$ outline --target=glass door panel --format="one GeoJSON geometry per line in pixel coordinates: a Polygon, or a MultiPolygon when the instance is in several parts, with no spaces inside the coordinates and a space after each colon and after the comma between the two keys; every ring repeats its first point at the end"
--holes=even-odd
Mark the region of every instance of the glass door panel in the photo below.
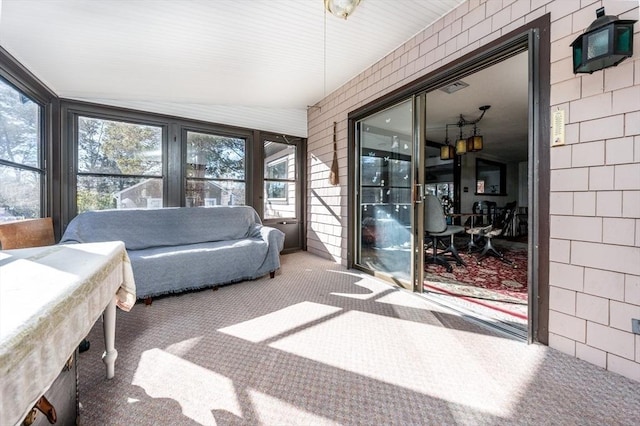
{"type": "MultiPolygon", "coordinates": [[[[453,160],[440,160],[440,147],[426,146],[425,149],[426,156],[425,167],[425,194],[435,195],[441,202],[446,212],[450,214],[457,213],[453,210],[456,202],[454,179],[454,167],[453,160]]],[[[451,221],[451,215],[446,220],[451,221]]]]}
{"type": "Polygon", "coordinates": [[[301,157],[304,152],[301,138],[289,138],[273,135],[268,135],[263,139],[262,156],[263,160],[262,185],[262,194],[259,199],[262,204],[262,213],[264,224],[278,229],[285,233],[284,253],[295,251],[303,248],[303,233],[302,206],[303,198],[301,192],[304,186],[301,180],[302,161],[301,157]]]}
{"type": "Polygon", "coordinates": [[[287,144],[270,141],[264,141],[264,219],[271,219],[296,218],[296,179],[297,175],[296,166],[296,146],[287,144]]]}
{"type": "Polygon", "coordinates": [[[410,287],[412,266],[412,223],[413,205],[412,201],[413,169],[413,100],[409,99],[388,109],[372,115],[358,122],[358,161],[359,169],[357,185],[359,197],[358,204],[357,254],[356,263],[360,266],[369,270],[386,274],[402,281],[402,285],[410,287]]]}

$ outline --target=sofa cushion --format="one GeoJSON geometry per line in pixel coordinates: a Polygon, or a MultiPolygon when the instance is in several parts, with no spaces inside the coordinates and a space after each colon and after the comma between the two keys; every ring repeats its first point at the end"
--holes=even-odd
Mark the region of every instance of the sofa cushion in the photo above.
{"type": "Polygon", "coordinates": [[[128,250],[138,250],[153,247],[171,246],[240,239],[258,235],[261,222],[259,217],[253,208],[246,206],[146,209],[142,215],[138,209],[105,210],[84,212],[75,217],[69,224],[64,234],[62,243],[75,242],[82,243],[118,240],[123,241],[128,250]]]}

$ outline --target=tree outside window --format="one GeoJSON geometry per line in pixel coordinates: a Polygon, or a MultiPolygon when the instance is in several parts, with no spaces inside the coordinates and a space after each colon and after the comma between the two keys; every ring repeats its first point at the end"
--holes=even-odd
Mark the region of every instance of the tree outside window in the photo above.
{"type": "MultiPolygon", "coordinates": [[[[284,157],[268,163],[266,173],[268,179],[288,179],[288,157],[284,157]]],[[[287,198],[287,182],[277,182],[271,181],[267,183],[267,199],[274,201],[285,201],[287,198]]]]}
{"type": "Polygon", "coordinates": [[[191,131],[187,131],[186,158],[185,168],[186,172],[185,205],[189,207],[224,205],[244,205],[246,201],[245,163],[246,139],[191,131]]]}
{"type": "Polygon", "coordinates": [[[27,218],[37,218],[41,216],[41,197],[44,172],[41,162],[42,132],[42,107],[0,77],[0,221],[9,221],[27,218]]]}
{"type": "Polygon", "coordinates": [[[162,206],[163,192],[163,184],[162,167],[163,163],[162,146],[162,127],[80,116],[78,120],[77,163],[77,212],[115,208],[148,208],[162,206]]]}

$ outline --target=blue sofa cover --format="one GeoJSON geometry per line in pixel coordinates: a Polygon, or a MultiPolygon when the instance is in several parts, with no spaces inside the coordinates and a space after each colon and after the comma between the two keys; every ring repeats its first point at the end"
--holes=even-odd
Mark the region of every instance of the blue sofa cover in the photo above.
{"type": "Polygon", "coordinates": [[[85,243],[118,240],[123,241],[131,261],[136,285],[136,297],[140,299],[258,278],[268,273],[275,272],[280,266],[280,253],[284,244],[284,233],[274,228],[263,226],[257,212],[250,206],[218,206],[214,207],[106,210],[81,213],[71,221],[65,231],[60,243],[85,243]]]}

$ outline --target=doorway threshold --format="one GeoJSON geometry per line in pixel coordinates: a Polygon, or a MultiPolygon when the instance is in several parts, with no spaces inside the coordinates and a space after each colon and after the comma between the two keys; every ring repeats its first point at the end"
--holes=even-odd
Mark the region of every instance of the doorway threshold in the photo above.
{"type": "Polygon", "coordinates": [[[458,299],[448,295],[429,291],[425,289],[425,292],[419,295],[429,300],[430,302],[450,310],[470,321],[502,333],[508,336],[524,342],[528,341],[528,335],[526,325],[511,321],[504,317],[500,318],[495,315],[488,309],[478,309],[475,307],[472,309],[462,305],[458,299]]]}

